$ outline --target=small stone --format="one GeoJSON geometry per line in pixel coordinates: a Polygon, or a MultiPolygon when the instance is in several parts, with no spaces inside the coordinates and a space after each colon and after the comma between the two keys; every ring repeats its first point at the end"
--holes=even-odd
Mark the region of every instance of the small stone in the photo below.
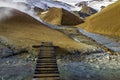
{"type": "Polygon", "coordinates": [[[90,78],[90,76],[91,75],[87,74],[86,78],[90,78]]]}
{"type": "Polygon", "coordinates": [[[61,59],[57,59],[57,63],[62,63],[62,60],[61,59]]]}
{"type": "Polygon", "coordinates": [[[96,51],[95,47],[93,50],[94,51],[96,51]]]}
{"type": "Polygon", "coordinates": [[[93,62],[93,60],[91,59],[88,61],[93,62]]]}
{"type": "Polygon", "coordinates": [[[99,62],[101,62],[103,61],[99,59],[99,62]]]}
{"type": "Polygon", "coordinates": [[[38,58],[35,58],[35,62],[37,59],[38,58]]]}
{"type": "Polygon", "coordinates": [[[114,59],[113,57],[112,61],[116,61],[115,57],[114,59]]]}
{"type": "Polygon", "coordinates": [[[99,65],[94,66],[98,69],[100,68],[99,65]]]}
{"type": "Polygon", "coordinates": [[[13,62],[13,64],[16,64],[16,62],[13,62]]]}
{"type": "Polygon", "coordinates": [[[7,61],[6,64],[9,64],[10,62],[11,61],[7,61]]]}
{"type": "Polygon", "coordinates": [[[106,56],[106,59],[110,60],[110,57],[108,56],[106,56]]]}
{"type": "Polygon", "coordinates": [[[106,69],[104,66],[103,69],[106,69]]]}
{"type": "Polygon", "coordinates": [[[30,58],[30,55],[27,55],[26,58],[30,58]]]}
{"type": "Polygon", "coordinates": [[[34,61],[34,59],[30,59],[33,61],[34,61]]]}

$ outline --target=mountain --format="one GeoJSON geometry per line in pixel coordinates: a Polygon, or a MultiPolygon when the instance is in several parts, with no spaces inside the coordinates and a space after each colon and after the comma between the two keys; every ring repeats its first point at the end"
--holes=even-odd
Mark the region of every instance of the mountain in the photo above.
{"type": "Polygon", "coordinates": [[[79,44],[68,37],[62,33],[53,29],[49,28],[41,23],[30,16],[22,12],[12,8],[2,7],[0,9],[0,13],[4,10],[5,12],[9,12],[10,9],[11,14],[8,18],[6,15],[6,19],[0,21],[0,39],[2,35],[3,36],[7,38],[7,39],[12,41],[15,45],[22,46],[26,47],[24,46],[31,47],[33,45],[38,44],[43,41],[51,41],[55,44],[53,45],[60,46],[62,48],[68,48],[68,49],[72,47],[72,48],[77,49],[79,49],[86,45],[85,44],[79,43],[79,44]]]}
{"type": "Polygon", "coordinates": [[[45,10],[51,7],[53,7],[62,8],[66,10],[71,11],[71,7],[72,8],[74,7],[70,5],[69,4],[58,1],[54,0],[27,0],[25,1],[31,5],[31,6],[35,6],[45,10]]]}
{"type": "Polygon", "coordinates": [[[77,16],[70,12],[66,10],[61,8],[57,8],[53,7],[54,8],[51,8],[46,11],[42,14],[40,14],[41,19],[43,19],[43,21],[56,25],[75,25],[79,24],[83,22],[84,21],[77,16]]]}
{"type": "Polygon", "coordinates": [[[85,23],[79,26],[83,26],[81,27],[91,32],[100,33],[100,34],[113,35],[120,36],[120,1],[115,2],[117,3],[112,4],[105,8],[100,12],[87,18],[85,23]]]}
{"type": "Polygon", "coordinates": [[[94,9],[86,5],[82,5],[82,7],[80,11],[77,13],[81,16],[79,17],[85,18],[98,12],[94,9]]]}
{"type": "Polygon", "coordinates": [[[101,9],[101,6],[108,6],[108,5],[113,3],[118,0],[56,0],[59,1],[64,2],[69,4],[75,7],[71,9],[73,10],[71,11],[80,11],[81,9],[80,3],[81,5],[81,3],[85,3],[90,7],[98,11],[102,10],[101,9]]]}
{"type": "Polygon", "coordinates": [[[38,7],[45,10],[51,7],[63,8],[64,9],[70,11],[80,11],[81,9],[82,8],[78,5],[82,3],[82,2],[85,3],[90,7],[98,11],[102,10],[101,9],[101,6],[106,6],[115,2],[117,0],[3,0],[1,1],[12,2],[17,2],[15,3],[20,2],[22,2],[28,4],[33,7],[38,7]]]}

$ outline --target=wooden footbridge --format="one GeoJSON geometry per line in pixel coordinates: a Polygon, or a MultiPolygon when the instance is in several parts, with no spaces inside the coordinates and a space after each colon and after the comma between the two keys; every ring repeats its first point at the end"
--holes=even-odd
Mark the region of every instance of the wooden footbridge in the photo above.
{"type": "Polygon", "coordinates": [[[56,61],[55,47],[53,46],[52,42],[41,42],[41,45],[35,46],[32,47],[36,48],[40,48],[40,52],[38,56],[38,58],[36,62],[36,68],[34,73],[33,80],[60,80],[58,68],[56,61]]]}

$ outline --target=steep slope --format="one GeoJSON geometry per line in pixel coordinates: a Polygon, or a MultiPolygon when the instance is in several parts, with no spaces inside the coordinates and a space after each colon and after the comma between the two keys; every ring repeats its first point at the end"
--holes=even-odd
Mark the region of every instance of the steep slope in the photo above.
{"type": "Polygon", "coordinates": [[[79,24],[83,22],[84,21],[77,16],[69,12],[68,11],[61,8],[57,8],[53,7],[54,8],[51,8],[48,10],[49,11],[44,14],[40,14],[40,17],[46,22],[57,25],[75,25],[79,24]]]}
{"type": "MultiPolygon", "coordinates": [[[[29,47],[35,44],[40,44],[41,41],[51,41],[57,46],[59,46],[63,48],[69,48],[78,49],[87,48],[85,44],[83,44],[75,42],[68,37],[61,33],[55,30],[51,29],[47,27],[41,23],[37,21],[31,17],[17,10],[13,9],[11,10],[13,11],[11,11],[13,15],[12,17],[8,18],[3,21],[0,21],[0,36],[2,36],[8,38],[8,40],[11,40],[15,45],[22,46],[27,46],[29,47]]],[[[4,8],[5,12],[8,8],[4,8]]]]}
{"type": "Polygon", "coordinates": [[[79,26],[84,26],[82,27],[89,31],[92,32],[103,34],[112,35],[120,36],[120,1],[117,1],[117,2],[105,8],[100,12],[88,18],[84,24],[79,26]]]}

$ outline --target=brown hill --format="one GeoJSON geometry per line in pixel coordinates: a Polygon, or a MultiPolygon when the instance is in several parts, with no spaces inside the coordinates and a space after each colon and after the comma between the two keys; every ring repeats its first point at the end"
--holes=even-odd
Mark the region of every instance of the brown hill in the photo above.
{"type": "Polygon", "coordinates": [[[83,22],[84,21],[77,16],[73,14],[66,10],[60,8],[56,8],[52,7],[54,8],[50,8],[47,13],[43,14],[40,14],[40,17],[46,22],[57,25],[75,25],[79,24],[83,22]]]}
{"type": "MultiPolygon", "coordinates": [[[[41,23],[37,21],[31,17],[26,14],[23,13],[17,10],[13,9],[12,10],[13,16],[8,19],[5,20],[0,22],[0,36],[3,36],[7,38],[12,41],[13,41],[14,44],[18,46],[32,46],[34,44],[40,44],[40,42],[45,41],[51,41],[57,46],[61,46],[59,47],[65,48],[80,49],[87,48],[85,44],[79,43],[75,42],[68,37],[63,34],[62,33],[55,30],[51,29],[47,27],[41,23]]],[[[6,10],[9,8],[3,8],[6,10]]]]}
{"type": "Polygon", "coordinates": [[[91,32],[100,33],[100,34],[113,35],[120,36],[120,1],[117,1],[117,2],[111,5],[110,5],[102,10],[102,11],[94,15],[93,15],[86,19],[86,22],[84,24],[80,25],[79,26],[86,29],[87,30],[91,32]]]}

